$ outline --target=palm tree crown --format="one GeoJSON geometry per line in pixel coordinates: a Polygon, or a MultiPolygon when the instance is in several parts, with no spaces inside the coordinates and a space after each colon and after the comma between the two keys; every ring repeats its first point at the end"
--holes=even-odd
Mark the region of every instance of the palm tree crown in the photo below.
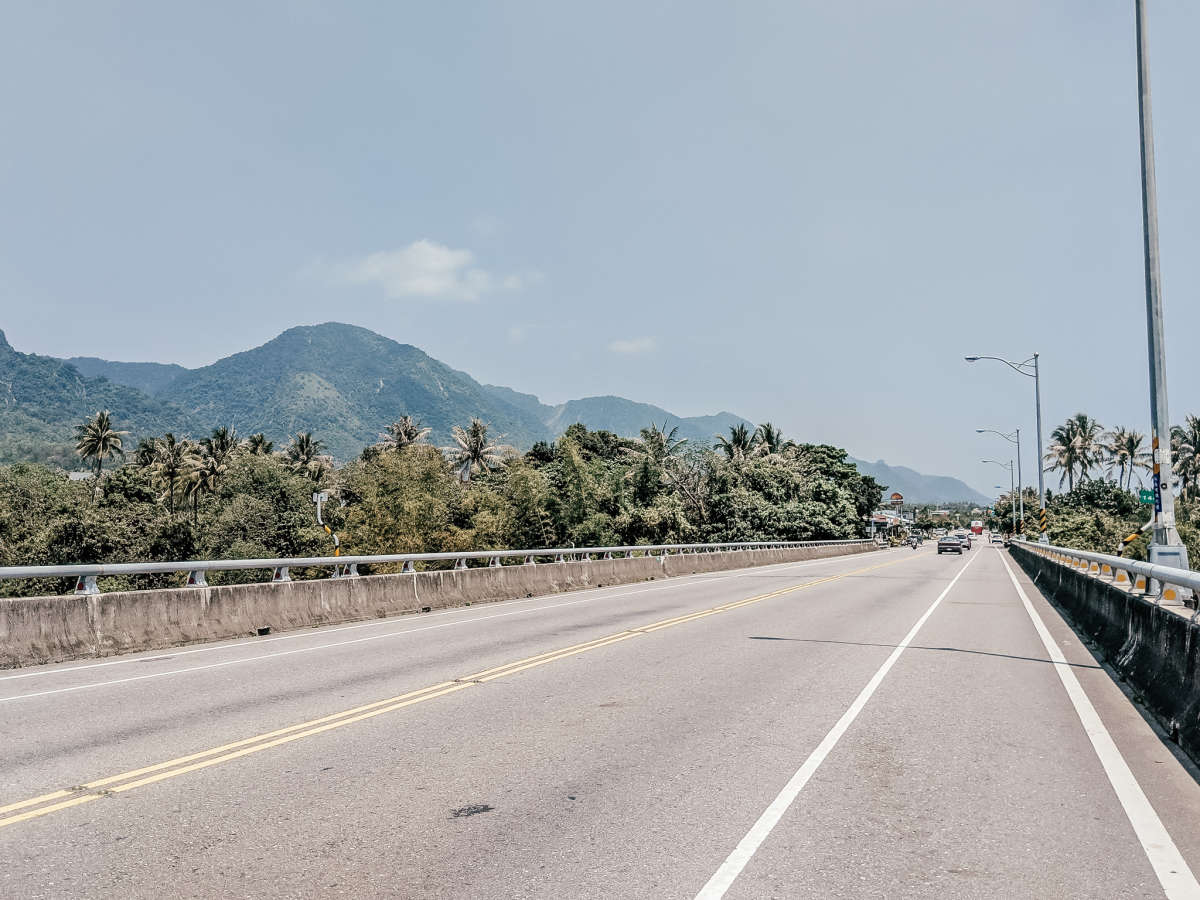
{"type": "Polygon", "coordinates": [[[1051,443],[1044,457],[1049,469],[1061,471],[1060,488],[1064,480],[1068,483],[1068,490],[1073,490],[1077,481],[1087,480],[1090,470],[1100,465],[1103,457],[1102,440],[1103,429],[1098,421],[1084,413],[1077,413],[1051,432],[1051,443]]]}
{"type": "Polygon", "coordinates": [[[421,422],[410,415],[405,415],[388,426],[380,436],[381,443],[390,449],[401,450],[408,446],[419,443],[425,439],[431,432],[431,428],[422,426],[421,422]]]}
{"type": "Polygon", "coordinates": [[[740,461],[750,456],[758,445],[759,437],[757,432],[751,432],[743,422],[729,428],[730,436],[716,435],[717,441],[720,448],[731,461],[740,461]]]}
{"type": "Polygon", "coordinates": [[[83,460],[94,460],[96,479],[101,475],[104,458],[111,458],[115,455],[124,455],[122,436],[129,432],[115,430],[108,410],[98,411],[95,416],[76,427],[76,452],[83,460]]]}
{"type": "Polygon", "coordinates": [[[458,473],[460,480],[464,482],[469,481],[472,473],[476,471],[490,471],[493,466],[499,463],[508,455],[514,452],[513,448],[490,441],[488,437],[488,425],[477,418],[473,418],[466,430],[459,426],[453,426],[452,433],[456,446],[449,448],[449,456],[458,473]]]}

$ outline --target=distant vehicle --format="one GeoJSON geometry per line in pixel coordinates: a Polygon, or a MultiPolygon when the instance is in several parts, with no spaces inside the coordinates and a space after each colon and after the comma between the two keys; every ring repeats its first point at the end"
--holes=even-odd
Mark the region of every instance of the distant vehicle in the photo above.
{"type": "Polygon", "coordinates": [[[961,555],[965,546],[959,536],[950,534],[939,537],[937,544],[937,551],[939,555],[948,552],[952,552],[961,555]]]}
{"type": "Polygon", "coordinates": [[[973,520],[971,523],[971,532],[976,535],[981,535],[983,531],[983,524],[982,520],[973,520]]]}
{"type": "Polygon", "coordinates": [[[992,534],[991,539],[991,544],[1004,544],[1003,538],[997,534],[992,534]]]}
{"type": "Polygon", "coordinates": [[[972,538],[971,534],[967,532],[963,532],[958,536],[965,549],[972,549],[972,538]]]}

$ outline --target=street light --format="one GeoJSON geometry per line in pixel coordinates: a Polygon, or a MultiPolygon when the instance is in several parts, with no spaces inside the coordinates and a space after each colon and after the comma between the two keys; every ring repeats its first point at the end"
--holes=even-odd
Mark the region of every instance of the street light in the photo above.
{"type": "MultiPolygon", "coordinates": [[[[980,462],[994,464],[1008,469],[1010,473],[1010,491],[1016,492],[1012,483],[1014,469],[1012,459],[1008,463],[1004,463],[994,460],[982,460],[980,462]]],[[[1010,497],[1010,502],[1013,520],[1013,534],[1016,535],[1016,505],[1010,497]]]]}
{"type": "Polygon", "coordinates": [[[1035,385],[1035,400],[1037,443],[1039,499],[1040,514],[1039,519],[1039,542],[1048,544],[1048,537],[1045,530],[1045,498],[1042,429],[1042,418],[1040,392],[1039,354],[1035,352],[1030,358],[1018,364],[1000,357],[990,356],[966,356],[965,360],[972,363],[984,359],[1000,361],[1018,373],[1034,379],[1035,385]]]}
{"type": "Polygon", "coordinates": [[[1023,480],[1021,470],[1021,462],[1020,429],[1016,428],[1014,434],[1006,434],[993,429],[976,429],[976,433],[990,433],[1001,437],[1016,445],[1017,451],[1017,493],[1019,505],[1019,519],[1022,533],[1024,525],[1023,494],[1023,480]]]}
{"type": "Polygon", "coordinates": [[[1142,205],[1143,217],[1144,257],[1153,467],[1154,518],[1153,540],[1149,549],[1150,562],[1188,569],[1187,551],[1176,530],[1173,496],[1171,492],[1172,468],[1166,383],[1162,302],[1161,298],[1155,168],[1146,29],[1146,10],[1144,0],[1135,0],[1137,51],[1142,205]]]}

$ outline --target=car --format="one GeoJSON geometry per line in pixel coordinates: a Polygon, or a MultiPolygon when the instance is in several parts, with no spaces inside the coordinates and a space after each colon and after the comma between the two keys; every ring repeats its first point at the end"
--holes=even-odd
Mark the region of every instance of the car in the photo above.
{"type": "Polygon", "coordinates": [[[957,535],[946,535],[939,538],[937,544],[937,551],[939,555],[945,552],[952,552],[961,555],[963,551],[964,547],[963,543],[957,535]]]}
{"type": "Polygon", "coordinates": [[[971,549],[972,545],[972,538],[971,534],[967,532],[963,532],[958,536],[964,547],[964,549],[971,549]]]}
{"type": "Polygon", "coordinates": [[[991,543],[1003,545],[1004,542],[1002,537],[997,534],[991,534],[991,543]]]}

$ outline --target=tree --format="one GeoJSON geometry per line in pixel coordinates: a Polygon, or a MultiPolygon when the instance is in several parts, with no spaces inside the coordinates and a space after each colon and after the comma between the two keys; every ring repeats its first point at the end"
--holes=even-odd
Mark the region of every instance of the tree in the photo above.
{"type": "Polygon", "coordinates": [[[256,455],[271,455],[274,446],[273,442],[267,439],[264,433],[260,432],[250,436],[247,441],[246,448],[249,453],[256,455]]]}
{"type": "Polygon", "coordinates": [[[390,424],[380,436],[381,442],[386,448],[399,451],[411,445],[422,442],[430,433],[432,429],[428,427],[423,427],[419,420],[414,419],[411,415],[404,415],[394,422],[390,424]]]}
{"type": "Polygon", "coordinates": [[[756,445],[756,450],[759,455],[768,455],[782,452],[795,446],[792,441],[784,439],[782,431],[769,422],[764,422],[757,427],[754,434],[756,445]]]}
{"type": "Polygon", "coordinates": [[[449,448],[449,456],[460,480],[464,483],[470,481],[471,475],[477,471],[488,472],[508,455],[516,452],[513,448],[493,442],[488,437],[488,425],[477,418],[473,418],[466,430],[459,426],[453,426],[452,435],[456,446],[449,448]]]}
{"type": "Polygon", "coordinates": [[[191,502],[194,525],[199,525],[198,503],[201,495],[207,493],[211,494],[216,492],[227,469],[226,464],[211,454],[206,452],[201,456],[195,456],[191,461],[191,467],[184,477],[184,492],[191,502]]]}
{"type": "Polygon", "coordinates": [[[210,436],[202,440],[201,444],[206,455],[213,458],[222,467],[227,463],[231,455],[239,449],[241,445],[236,433],[236,429],[230,426],[222,426],[213,430],[210,436]]]}
{"type": "Polygon", "coordinates": [[[723,435],[716,435],[718,445],[730,461],[737,462],[743,461],[752,454],[758,444],[758,432],[751,432],[744,423],[739,423],[729,428],[730,434],[728,438],[723,435]]]}
{"type": "Polygon", "coordinates": [[[156,441],[154,461],[150,468],[152,475],[162,488],[161,500],[167,504],[169,514],[173,517],[175,510],[175,500],[178,492],[184,481],[197,464],[197,446],[187,439],[177,439],[173,433],[169,432],[156,441]]]}
{"type": "Polygon", "coordinates": [[[324,449],[323,442],[314,438],[311,432],[300,432],[293,436],[284,452],[286,457],[297,472],[306,473],[316,464],[324,449]]]}
{"type": "Polygon", "coordinates": [[[1171,448],[1173,460],[1173,471],[1180,483],[1183,496],[1187,499],[1193,499],[1200,484],[1200,417],[1188,415],[1183,426],[1174,426],[1171,431],[1171,448]]]}
{"type": "Polygon", "coordinates": [[[76,453],[84,460],[93,460],[96,477],[98,481],[102,471],[103,461],[116,455],[124,456],[122,437],[129,432],[115,430],[108,410],[96,412],[95,416],[76,427],[76,453]]]}
{"type": "Polygon", "coordinates": [[[1132,489],[1132,481],[1136,470],[1145,470],[1151,468],[1150,454],[1145,448],[1145,436],[1141,433],[1123,426],[1116,428],[1105,436],[1103,446],[1107,465],[1106,474],[1111,475],[1115,470],[1117,474],[1117,485],[1126,489],[1132,489]]]}
{"type": "Polygon", "coordinates": [[[1051,432],[1051,443],[1043,459],[1051,471],[1061,471],[1060,484],[1065,480],[1068,484],[1068,490],[1073,490],[1076,482],[1086,480],[1091,469],[1099,466],[1103,460],[1102,441],[1102,427],[1096,420],[1081,412],[1070,418],[1051,432]]]}

